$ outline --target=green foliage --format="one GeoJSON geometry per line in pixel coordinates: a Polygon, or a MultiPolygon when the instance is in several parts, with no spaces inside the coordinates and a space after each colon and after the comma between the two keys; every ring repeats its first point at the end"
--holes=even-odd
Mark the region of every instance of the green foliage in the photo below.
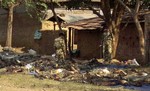
{"type": "Polygon", "coordinates": [[[32,17],[33,15],[32,15],[34,11],[34,15],[36,15],[39,20],[43,19],[42,18],[42,11],[48,10],[47,9],[47,5],[44,3],[38,0],[39,1],[33,0],[2,0],[1,4],[2,8],[6,9],[6,11],[9,7],[9,3],[10,4],[14,5],[12,4],[16,5],[15,4],[21,5],[19,4],[24,4],[26,8],[27,13],[32,17]]]}
{"type": "Polygon", "coordinates": [[[144,0],[142,6],[144,9],[150,9],[150,0],[144,0]]]}
{"type": "Polygon", "coordinates": [[[5,8],[8,8],[8,4],[11,3],[15,3],[15,0],[2,0],[1,6],[5,8]]]}
{"type": "MultiPolygon", "coordinates": [[[[140,2],[141,4],[140,9],[150,9],[150,0],[141,0],[140,2]]],[[[135,8],[136,2],[136,0],[132,0],[128,2],[128,6],[131,8],[135,8]]]]}
{"type": "Polygon", "coordinates": [[[47,9],[47,5],[44,3],[39,1],[35,1],[27,0],[28,1],[25,0],[25,2],[26,10],[31,17],[33,17],[33,16],[35,13],[37,16],[37,17],[39,20],[40,22],[42,19],[42,11],[46,11],[47,9]],[[32,13],[34,12],[34,14],[32,13]],[[32,14],[33,14],[33,15],[32,15],[32,14]]]}

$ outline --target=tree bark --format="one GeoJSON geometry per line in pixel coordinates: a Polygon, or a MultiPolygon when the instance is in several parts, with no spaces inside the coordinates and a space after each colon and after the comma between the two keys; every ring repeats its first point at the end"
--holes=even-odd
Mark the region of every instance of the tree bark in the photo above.
{"type": "Polygon", "coordinates": [[[145,60],[144,62],[145,58],[145,44],[144,41],[145,43],[144,39],[144,35],[143,30],[140,24],[140,21],[138,19],[138,15],[140,7],[140,0],[136,0],[136,5],[134,10],[133,11],[126,5],[120,0],[116,0],[119,2],[120,2],[120,3],[131,15],[132,16],[136,26],[139,38],[139,42],[140,50],[142,57],[141,63],[143,63],[144,65],[145,60]]]}
{"type": "Polygon", "coordinates": [[[7,33],[6,46],[9,48],[13,47],[12,46],[12,33],[13,19],[13,12],[14,6],[10,6],[8,10],[8,22],[7,29],[7,33]]]}
{"type": "MultiPolygon", "coordinates": [[[[111,59],[116,57],[117,48],[118,44],[119,36],[119,32],[120,24],[122,19],[122,15],[123,15],[125,10],[121,5],[120,3],[115,0],[116,1],[106,0],[101,0],[101,10],[102,10],[105,17],[105,20],[104,18],[106,25],[106,29],[107,27],[110,33],[112,38],[111,41],[112,39],[111,46],[111,59]],[[110,3],[114,3],[114,5],[115,6],[111,7],[110,3]]],[[[124,1],[125,3],[127,2],[125,1],[124,1]]]]}
{"type": "Polygon", "coordinates": [[[149,14],[145,16],[145,62],[149,64],[150,64],[150,46],[149,48],[150,42],[150,14],[149,14]]]}
{"type": "MultiPolygon", "coordinates": [[[[119,33],[117,32],[113,35],[112,42],[112,50],[113,48],[112,53],[112,58],[115,58],[116,56],[117,49],[118,45],[119,35],[119,33]]],[[[118,31],[120,29],[116,29],[116,31],[118,31]]]]}
{"type": "Polygon", "coordinates": [[[51,9],[54,16],[58,25],[60,31],[62,31],[61,24],[58,19],[57,16],[57,15],[54,8],[53,1],[54,0],[51,0],[51,9]]]}
{"type": "Polygon", "coordinates": [[[145,46],[144,39],[144,35],[143,30],[138,19],[138,16],[136,15],[134,16],[133,17],[134,21],[138,32],[139,40],[140,51],[142,56],[142,60],[140,61],[144,62],[145,54],[145,48],[144,50],[145,46]]]}

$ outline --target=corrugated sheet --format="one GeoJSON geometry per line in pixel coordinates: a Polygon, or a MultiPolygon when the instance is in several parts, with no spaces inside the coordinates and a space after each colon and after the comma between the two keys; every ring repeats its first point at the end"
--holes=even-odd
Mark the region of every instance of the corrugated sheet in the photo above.
{"type": "Polygon", "coordinates": [[[73,28],[79,30],[87,30],[85,29],[91,30],[99,28],[103,28],[104,21],[100,18],[99,17],[95,17],[93,18],[81,20],[71,23],[64,25],[64,27],[73,28]]]}

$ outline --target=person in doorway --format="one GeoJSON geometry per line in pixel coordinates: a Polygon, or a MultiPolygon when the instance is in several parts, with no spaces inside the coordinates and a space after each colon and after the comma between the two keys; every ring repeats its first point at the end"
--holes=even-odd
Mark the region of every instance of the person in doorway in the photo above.
{"type": "Polygon", "coordinates": [[[54,40],[54,46],[56,53],[56,59],[57,57],[58,61],[62,61],[63,62],[65,60],[66,56],[66,49],[65,38],[65,34],[63,33],[59,33],[59,37],[54,40]]]}

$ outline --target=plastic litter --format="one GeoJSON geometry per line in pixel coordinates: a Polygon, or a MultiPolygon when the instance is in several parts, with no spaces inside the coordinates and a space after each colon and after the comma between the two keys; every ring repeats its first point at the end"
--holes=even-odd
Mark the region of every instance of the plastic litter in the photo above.
{"type": "Polygon", "coordinates": [[[140,66],[138,62],[137,62],[135,58],[133,60],[129,60],[125,63],[132,66],[140,66]]]}
{"type": "Polygon", "coordinates": [[[35,50],[31,49],[30,50],[29,48],[28,53],[32,55],[36,55],[37,54],[35,50]]]}
{"type": "Polygon", "coordinates": [[[28,64],[24,66],[26,67],[25,68],[28,70],[32,69],[33,68],[32,64],[28,64]]]}

